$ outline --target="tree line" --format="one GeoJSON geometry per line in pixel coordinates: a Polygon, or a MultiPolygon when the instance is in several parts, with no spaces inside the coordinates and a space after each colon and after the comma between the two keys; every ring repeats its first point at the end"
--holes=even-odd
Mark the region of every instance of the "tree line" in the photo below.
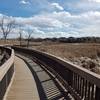
{"type": "MultiPolygon", "coordinates": [[[[67,37],[69,38],[63,37],[58,37],[60,38],[53,37],[55,38],[30,38],[30,41],[33,42],[41,42],[46,41],[53,42],[66,43],[100,43],[100,37],[67,37]]],[[[26,40],[27,40],[27,39],[26,38],[26,40]]]]}

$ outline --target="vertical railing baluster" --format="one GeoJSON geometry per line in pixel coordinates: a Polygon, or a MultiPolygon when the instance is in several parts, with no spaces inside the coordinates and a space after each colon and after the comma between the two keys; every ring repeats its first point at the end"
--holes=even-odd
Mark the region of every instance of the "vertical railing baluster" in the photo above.
{"type": "Polygon", "coordinates": [[[78,75],[76,73],[76,90],[78,93],[78,75]]]}
{"type": "Polygon", "coordinates": [[[96,87],[95,98],[95,100],[100,100],[100,88],[96,87]]]}
{"type": "Polygon", "coordinates": [[[88,96],[87,94],[88,98],[87,96],[88,100],[90,100],[90,91],[91,85],[89,81],[88,86],[88,96]]]}
{"type": "Polygon", "coordinates": [[[68,83],[71,87],[73,83],[73,72],[70,70],[68,70],[68,83]]]}
{"type": "Polygon", "coordinates": [[[77,83],[76,80],[77,82],[76,77],[76,72],[75,75],[75,92],[76,90],[76,85],[77,83]]]}
{"type": "MultiPolygon", "coordinates": [[[[79,92],[81,89],[81,76],[79,79],[79,92]]],[[[81,96],[81,91],[80,94],[81,96]]]]}
{"type": "Polygon", "coordinates": [[[74,90],[75,86],[75,73],[73,71],[73,86],[72,86],[74,90]]]}
{"type": "Polygon", "coordinates": [[[77,86],[78,94],[80,94],[79,88],[80,84],[80,78],[78,74],[77,76],[77,86]]]}
{"type": "Polygon", "coordinates": [[[94,84],[92,84],[91,95],[91,100],[94,100],[94,84]]]}
{"type": "Polygon", "coordinates": [[[81,76],[80,81],[80,94],[82,98],[82,89],[84,88],[83,85],[83,78],[81,76]]]}
{"type": "Polygon", "coordinates": [[[82,99],[84,97],[84,93],[85,83],[84,84],[85,81],[83,77],[83,81],[82,92],[82,99]]]}
{"type": "Polygon", "coordinates": [[[87,99],[87,80],[85,80],[85,100],[87,99]]]}

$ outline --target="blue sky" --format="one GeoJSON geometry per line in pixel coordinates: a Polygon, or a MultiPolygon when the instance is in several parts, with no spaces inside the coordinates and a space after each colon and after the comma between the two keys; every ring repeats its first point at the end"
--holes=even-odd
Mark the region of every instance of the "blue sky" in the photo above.
{"type": "MultiPolygon", "coordinates": [[[[95,36],[99,36],[100,38],[100,27],[99,29],[100,23],[100,0],[0,0],[0,18],[2,18],[2,16],[6,16],[15,20],[16,22],[17,23],[22,25],[21,30],[22,30],[24,35],[27,33],[27,29],[33,30],[33,37],[68,37],[72,36],[76,37],[95,36]]],[[[16,36],[20,28],[15,28],[10,36],[16,36]],[[15,33],[16,35],[14,35],[15,33]]]]}

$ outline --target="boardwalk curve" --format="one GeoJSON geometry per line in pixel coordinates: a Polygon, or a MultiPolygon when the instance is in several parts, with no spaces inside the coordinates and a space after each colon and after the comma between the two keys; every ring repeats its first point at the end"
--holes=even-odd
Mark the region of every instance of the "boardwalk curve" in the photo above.
{"type": "Polygon", "coordinates": [[[9,92],[8,93],[6,100],[39,100],[39,97],[37,89],[36,84],[32,75],[30,71],[27,66],[23,60],[17,57],[15,57],[15,76],[11,87],[9,92]]]}

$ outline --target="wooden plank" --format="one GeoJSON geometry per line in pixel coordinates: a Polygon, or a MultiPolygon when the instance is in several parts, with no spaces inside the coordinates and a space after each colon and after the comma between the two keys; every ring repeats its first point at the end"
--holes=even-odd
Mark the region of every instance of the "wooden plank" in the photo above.
{"type": "Polygon", "coordinates": [[[10,91],[8,93],[6,100],[39,100],[39,97],[35,81],[30,71],[27,66],[23,60],[17,57],[15,57],[15,75],[14,80],[11,87],[10,91]]]}

